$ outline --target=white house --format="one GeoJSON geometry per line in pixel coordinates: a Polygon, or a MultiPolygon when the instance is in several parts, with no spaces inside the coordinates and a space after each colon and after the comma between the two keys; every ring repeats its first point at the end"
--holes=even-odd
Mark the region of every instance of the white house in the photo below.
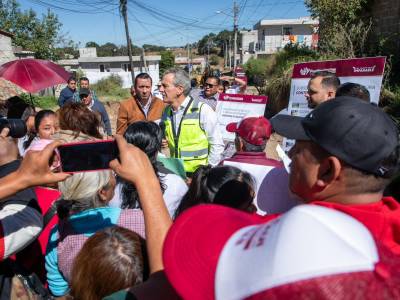
{"type": "Polygon", "coordinates": [[[0,30],[0,65],[5,63],[16,59],[16,57],[14,54],[12,44],[12,40],[13,34],[0,30]]]}
{"type": "Polygon", "coordinates": [[[184,57],[176,56],[175,59],[175,64],[178,65],[182,67],[186,67],[188,64],[189,63],[191,64],[193,69],[196,70],[194,69],[200,68],[201,71],[203,71],[206,65],[206,61],[204,57],[200,57],[192,58],[188,60],[188,57],[184,57]]]}
{"type": "Polygon", "coordinates": [[[297,19],[260,20],[254,27],[254,30],[245,31],[241,31],[242,42],[241,55],[241,60],[243,64],[251,57],[257,57],[260,55],[266,55],[275,53],[290,43],[295,43],[309,47],[316,47],[318,42],[318,37],[317,30],[319,25],[319,21],[310,17],[302,17],[297,19]]]}
{"type": "Polygon", "coordinates": [[[20,47],[18,47],[12,46],[12,39],[14,36],[14,34],[1,30],[0,31],[0,65],[15,60],[19,58],[34,58],[34,52],[30,51],[24,50],[20,47]]]}
{"type": "MultiPolygon", "coordinates": [[[[76,71],[80,68],[84,73],[86,77],[88,77],[91,83],[95,83],[99,80],[114,74],[119,75],[123,81],[123,87],[126,88],[130,87],[132,83],[131,78],[131,69],[128,56],[97,57],[96,48],[84,48],[79,49],[80,57],[77,59],[71,59],[59,60],[57,63],[69,71],[76,71]]],[[[133,56],[134,74],[136,75],[142,72],[149,73],[153,80],[153,87],[159,80],[159,63],[161,59],[161,56],[154,55],[152,56],[144,56],[144,62],[141,56],[133,56]]]]}

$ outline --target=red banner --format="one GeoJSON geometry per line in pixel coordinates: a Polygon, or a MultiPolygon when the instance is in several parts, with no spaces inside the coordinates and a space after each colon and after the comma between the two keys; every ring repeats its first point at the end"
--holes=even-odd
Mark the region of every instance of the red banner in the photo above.
{"type": "Polygon", "coordinates": [[[318,71],[329,71],[336,74],[336,76],[341,77],[347,77],[354,76],[358,77],[363,76],[378,76],[383,74],[384,70],[385,63],[386,57],[374,57],[372,58],[357,58],[344,60],[322,61],[311,62],[301,63],[294,65],[293,74],[292,78],[310,78],[312,74],[318,71]]]}

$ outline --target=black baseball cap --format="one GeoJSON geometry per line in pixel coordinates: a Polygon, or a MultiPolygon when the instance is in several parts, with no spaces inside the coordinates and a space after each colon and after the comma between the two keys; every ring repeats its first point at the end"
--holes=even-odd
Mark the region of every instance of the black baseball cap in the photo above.
{"type": "Polygon", "coordinates": [[[270,120],[274,130],[278,133],[290,139],[312,141],[317,144],[331,154],[337,157],[353,167],[378,176],[386,177],[390,171],[382,163],[395,149],[399,144],[399,133],[394,123],[390,117],[378,107],[357,98],[344,96],[329,100],[321,104],[311,112],[305,118],[285,115],[278,115],[270,120]]]}
{"type": "Polygon", "coordinates": [[[79,91],[79,96],[88,96],[90,94],[90,90],[87,88],[81,88],[79,91]]]}

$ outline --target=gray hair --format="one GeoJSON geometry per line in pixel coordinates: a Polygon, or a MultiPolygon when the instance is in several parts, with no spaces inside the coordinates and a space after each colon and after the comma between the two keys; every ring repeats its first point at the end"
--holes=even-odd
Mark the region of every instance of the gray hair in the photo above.
{"type": "Polygon", "coordinates": [[[185,96],[189,95],[191,88],[190,78],[187,72],[182,69],[178,68],[170,68],[164,72],[164,76],[169,74],[173,74],[174,76],[174,85],[177,86],[181,86],[184,90],[183,92],[185,96]]]}
{"type": "Polygon", "coordinates": [[[100,190],[109,188],[110,180],[112,175],[111,171],[107,170],[102,171],[88,172],[76,173],[72,176],[68,178],[64,181],[57,184],[64,200],[73,202],[73,206],[72,208],[75,212],[98,207],[105,205],[100,201],[98,193],[100,190]]]}

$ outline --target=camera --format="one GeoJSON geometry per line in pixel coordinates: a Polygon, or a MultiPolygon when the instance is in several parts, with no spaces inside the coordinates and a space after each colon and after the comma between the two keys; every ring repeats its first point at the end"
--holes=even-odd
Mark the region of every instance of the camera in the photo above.
{"type": "Polygon", "coordinates": [[[0,117],[0,132],[5,128],[9,128],[9,134],[7,135],[13,138],[20,138],[26,135],[27,131],[27,129],[26,125],[24,121],[20,119],[9,119],[2,117],[0,117]]]}

